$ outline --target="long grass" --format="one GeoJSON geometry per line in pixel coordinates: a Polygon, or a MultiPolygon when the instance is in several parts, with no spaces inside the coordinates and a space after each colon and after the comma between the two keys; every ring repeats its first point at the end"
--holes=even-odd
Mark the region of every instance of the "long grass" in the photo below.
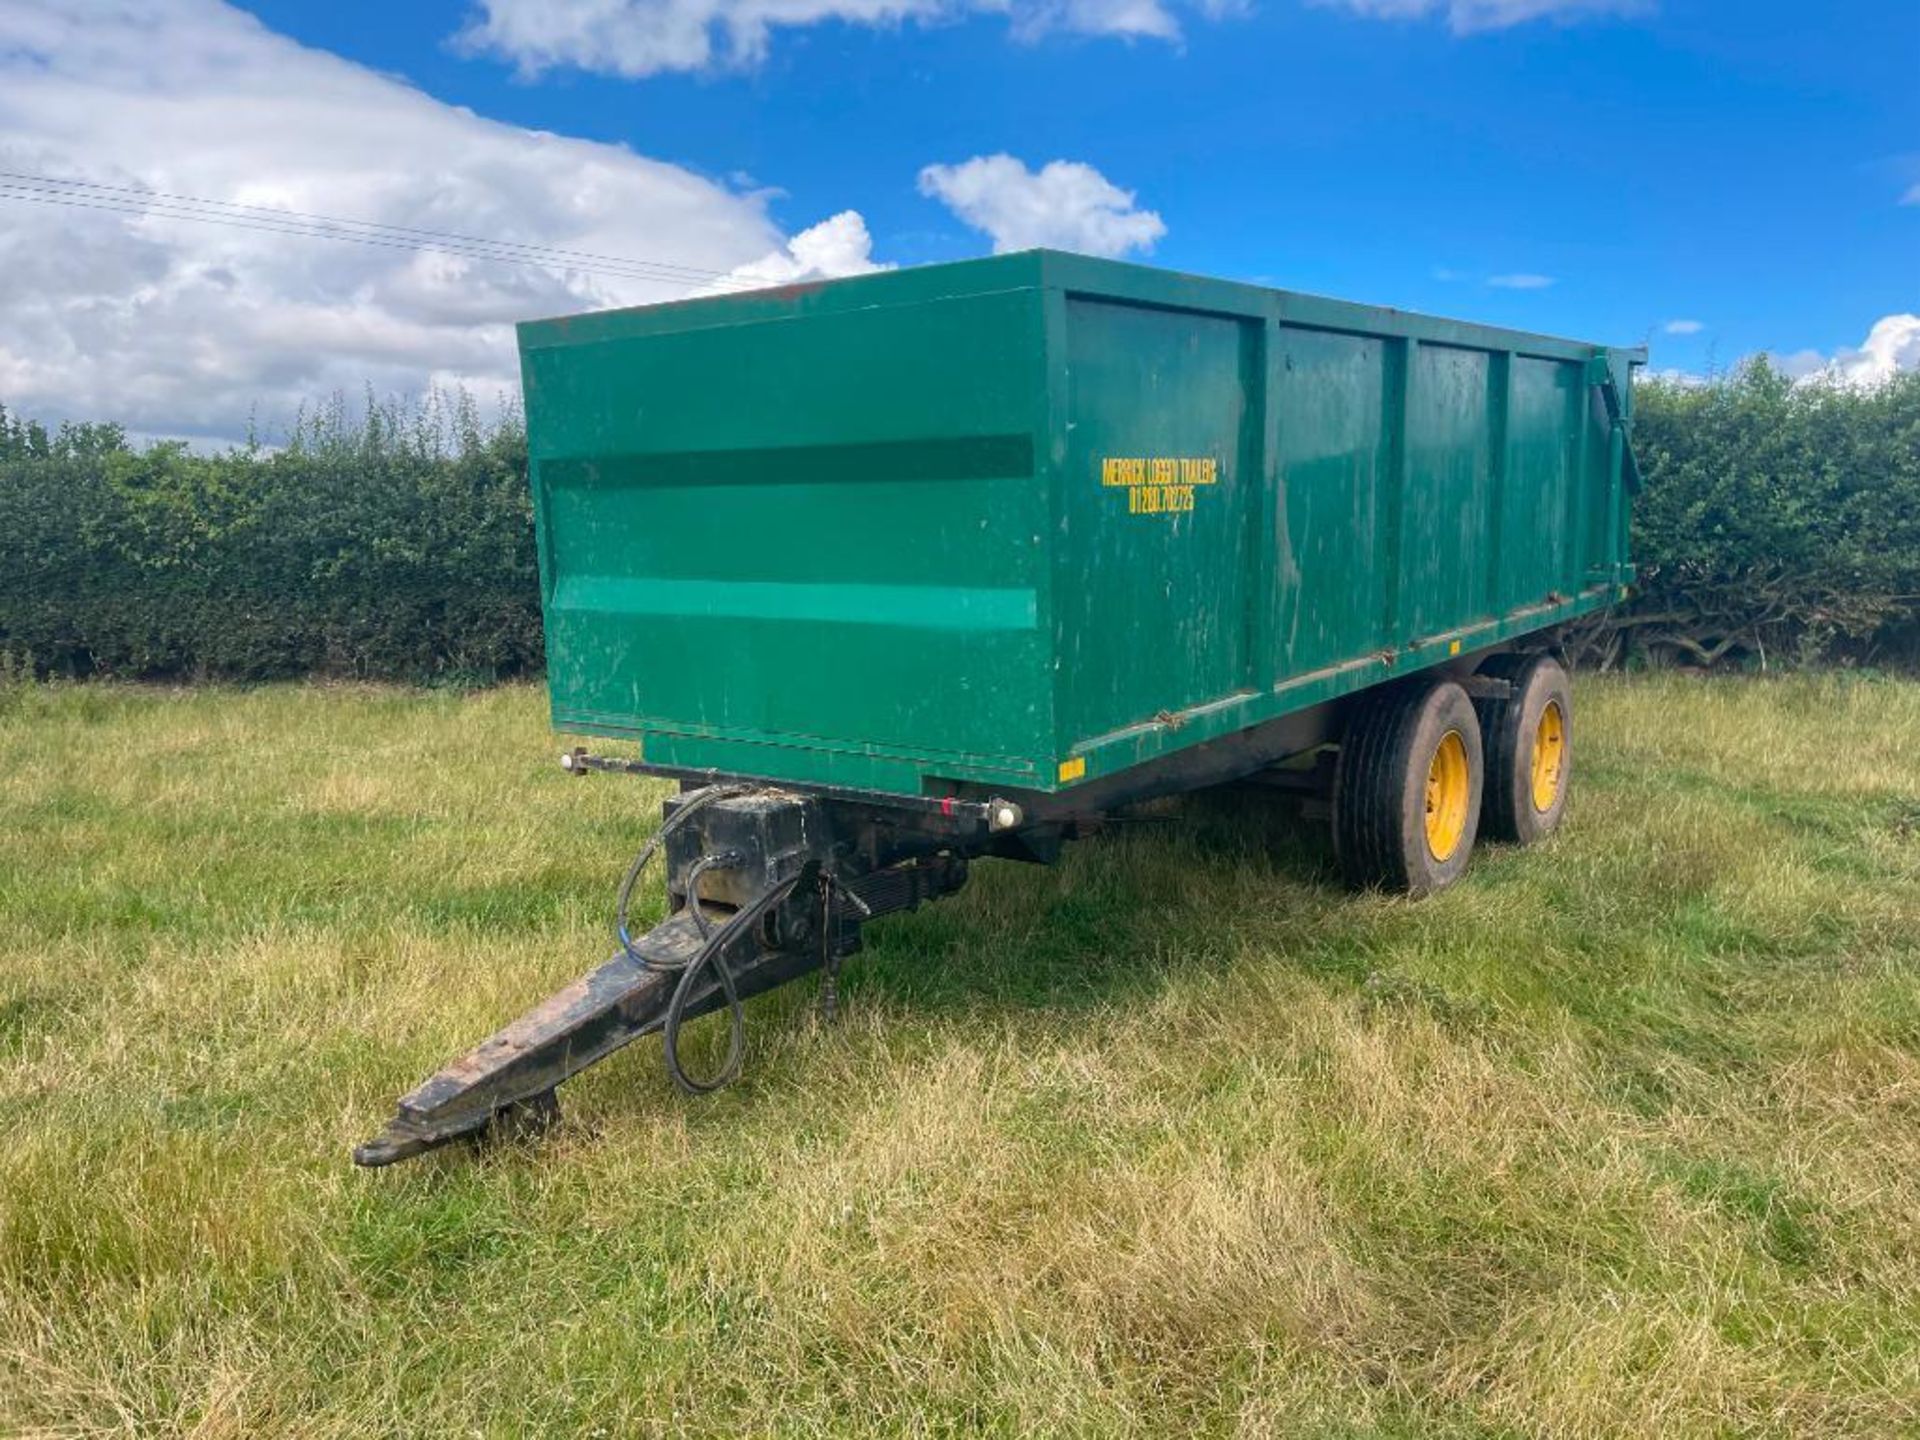
{"type": "Polygon", "coordinates": [[[567,1124],[538,1148],[441,1155],[373,1174],[346,1162],[415,1080],[606,953],[610,886],[657,813],[660,786],[562,775],[534,688],[459,695],[328,687],[169,691],[102,686],[0,690],[0,1434],[669,1434],[1890,1435],[1920,1422],[1920,686],[1858,677],[1702,682],[1661,678],[1581,684],[1575,808],[1563,834],[1538,850],[1483,852],[1463,886],[1423,904],[1341,893],[1322,839],[1268,797],[1200,796],[1078,847],[1054,870],[984,865],[961,897],[876,927],[847,973],[841,1022],[816,1021],[811,980],[753,1003],[744,1083],[699,1105],[678,1098],[646,1041],[563,1090],[567,1124]]]}

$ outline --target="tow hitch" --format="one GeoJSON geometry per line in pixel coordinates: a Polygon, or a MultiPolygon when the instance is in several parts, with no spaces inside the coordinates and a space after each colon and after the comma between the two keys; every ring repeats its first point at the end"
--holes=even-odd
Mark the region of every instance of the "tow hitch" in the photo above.
{"type": "Polygon", "coordinates": [[[458,1139],[537,1131],[557,1120],[556,1086],[640,1036],[661,1030],[667,1069],[681,1090],[695,1094],[717,1089],[737,1075],[744,1053],[743,1000],[818,968],[828,971],[822,1009],[832,1012],[834,976],[842,959],[858,949],[864,922],[954,892],[968,877],[964,855],[936,844],[941,832],[910,823],[898,830],[863,807],[761,787],[715,784],[671,800],[661,830],[637,857],[620,886],[616,925],[619,947],[610,959],[541,1003],[403,1096],[385,1130],[353,1151],[356,1164],[381,1167],[458,1139]],[[694,1075],[683,1062],[679,1044],[682,1023],[724,1007],[730,1012],[726,1059],[712,1075],[694,1075]],[[669,916],[637,939],[627,931],[627,910],[635,887],[653,857],[665,851],[669,916]]]}

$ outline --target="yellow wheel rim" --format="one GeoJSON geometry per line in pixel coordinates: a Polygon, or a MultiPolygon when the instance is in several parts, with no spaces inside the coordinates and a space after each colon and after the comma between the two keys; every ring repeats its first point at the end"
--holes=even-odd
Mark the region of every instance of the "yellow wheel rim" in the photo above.
{"type": "Polygon", "coordinates": [[[1430,760],[1425,791],[1425,821],[1427,845],[1434,859],[1445,862],[1459,849],[1466,827],[1470,792],[1468,755],[1462,736],[1458,731],[1449,731],[1440,741],[1430,760]]]}
{"type": "Polygon", "coordinates": [[[1566,754],[1566,730],[1563,714],[1557,701],[1549,701],[1542,713],[1534,735],[1531,757],[1531,786],[1533,807],[1540,813],[1550,811],[1559,797],[1563,780],[1566,754]]]}

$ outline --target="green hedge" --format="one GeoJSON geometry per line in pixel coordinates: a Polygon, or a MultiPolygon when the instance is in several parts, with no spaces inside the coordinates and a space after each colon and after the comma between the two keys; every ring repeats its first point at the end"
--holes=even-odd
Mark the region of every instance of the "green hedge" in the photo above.
{"type": "Polygon", "coordinates": [[[458,395],[413,406],[331,407],[301,422],[285,447],[201,455],[173,442],[133,448],[114,426],[68,426],[54,433],[0,415],[0,651],[28,656],[41,672],[258,679],[316,673],[377,678],[487,680],[540,668],[542,653],[524,433],[515,419],[485,427],[458,395]]]}
{"type": "MultiPolygon", "coordinates": [[[[0,412],[0,655],[45,673],[258,679],[317,673],[375,678],[485,680],[539,669],[542,655],[524,434],[516,416],[484,425],[462,396],[412,406],[336,403],[301,421],[286,445],[200,455],[172,443],[133,447],[114,425],[67,426],[53,433],[0,412]]],[[[1642,581],[1632,605],[1575,638],[1581,656],[1596,663],[1920,662],[1920,374],[1868,389],[1790,382],[1760,362],[1707,384],[1650,381],[1637,388],[1637,445],[1648,484],[1636,505],[1634,547],[1642,581]]]]}
{"type": "Polygon", "coordinates": [[[1647,481],[1635,507],[1632,544],[1641,579],[1633,603],[1592,638],[1603,661],[1630,659],[1701,664],[1852,660],[1913,662],[1920,653],[1920,374],[1908,373],[1867,389],[1789,380],[1761,360],[1708,384],[1654,380],[1637,386],[1635,446],[1647,481]]]}

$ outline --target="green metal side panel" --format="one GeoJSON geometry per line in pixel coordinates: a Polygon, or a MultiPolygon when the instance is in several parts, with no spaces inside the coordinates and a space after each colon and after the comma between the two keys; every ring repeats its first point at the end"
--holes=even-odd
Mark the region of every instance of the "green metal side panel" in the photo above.
{"type": "Polygon", "coordinates": [[[1586,378],[1580,366],[1524,357],[1512,361],[1506,452],[1507,468],[1501,495],[1499,562],[1495,567],[1494,606],[1500,611],[1536,601],[1553,589],[1565,589],[1578,566],[1572,551],[1573,506],[1578,492],[1580,456],[1575,425],[1587,400],[1586,378]]]}
{"type": "Polygon", "coordinates": [[[798,782],[941,794],[962,783],[1051,790],[1094,778],[1596,609],[1617,598],[1626,567],[1624,439],[1598,400],[1600,380],[1625,388],[1641,354],[1046,252],[521,327],[555,724],[638,739],[649,762],[798,782]]]}
{"type": "MultiPolygon", "coordinates": [[[[920,773],[1022,775],[1052,746],[1043,562],[1044,490],[1036,475],[1041,312],[1031,288],[952,297],[905,294],[889,304],[827,309],[808,291],[734,322],[665,329],[650,311],[631,334],[605,324],[583,341],[555,329],[524,337],[523,356],[545,579],[550,689],[556,726],[640,738],[649,762],[823,783],[917,791],[920,773]]],[[[680,306],[684,318],[706,320],[710,307],[680,306]]]]}
{"type": "Polygon", "coordinates": [[[1488,382],[1491,356],[1484,350],[1424,344],[1414,349],[1405,415],[1409,464],[1403,496],[1398,605],[1392,640],[1398,645],[1488,618],[1485,592],[1486,558],[1491,548],[1492,431],[1488,382]]]}
{"type": "Polygon", "coordinates": [[[1258,325],[1246,321],[1075,299],[1067,301],[1068,446],[1065,485],[1056,535],[1054,640],[1063,682],[1057,707],[1064,755],[1074,741],[1140,723],[1250,687],[1252,516],[1258,493],[1257,434],[1251,433],[1249,396],[1258,394],[1258,325]]]}
{"type": "Polygon", "coordinates": [[[1391,557],[1384,503],[1396,452],[1386,421],[1389,343],[1377,337],[1289,328],[1280,332],[1281,375],[1275,386],[1281,491],[1275,634],[1282,674],[1304,675],[1386,645],[1385,576],[1391,557]]]}

